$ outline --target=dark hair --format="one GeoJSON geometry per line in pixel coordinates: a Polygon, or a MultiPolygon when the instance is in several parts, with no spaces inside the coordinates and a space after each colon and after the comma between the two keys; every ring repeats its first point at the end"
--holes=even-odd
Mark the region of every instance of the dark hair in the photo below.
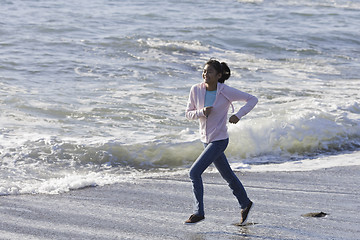
{"type": "Polygon", "coordinates": [[[213,67],[216,71],[217,73],[221,73],[222,75],[218,82],[223,83],[225,82],[225,80],[229,79],[231,74],[230,69],[226,63],[224,62],[220,62],[214,59],[210,59],[205,65],[209,65],[213,67]]]}

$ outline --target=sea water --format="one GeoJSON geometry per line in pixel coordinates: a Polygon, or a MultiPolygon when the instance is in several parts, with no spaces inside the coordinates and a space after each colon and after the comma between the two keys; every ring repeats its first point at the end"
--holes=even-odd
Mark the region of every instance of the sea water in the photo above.
{"type": "MultiPolygon", "coordinates": [[[[227,62],[233,72],[226,84],[259,97],[259,104],[236,125],[229,125],[230,142],[226,154],[234,168],[250,171],[277,170],[310,170],[328,166],[359,165],[360,133],[360,60],[360,2],[344,0],[263,1],[259,0],[185,1],[165,0],[96,0],[90,1],[0,0],[0,195],[31,193],[59,193],[80,188],[126,181],[149,174],[170,174],[186,170],[202,150],[198,132],[198,122],[185,119],[184,113],[191,85],[202,82],[201,73],[205,62],[212,57],[227,62]]],[[[238,102],[233,104],[238,110],[244,103],[238,102]]]]}

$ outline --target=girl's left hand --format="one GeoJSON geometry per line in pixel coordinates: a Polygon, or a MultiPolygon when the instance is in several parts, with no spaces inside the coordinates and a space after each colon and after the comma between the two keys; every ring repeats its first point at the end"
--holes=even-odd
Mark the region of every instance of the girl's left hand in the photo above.
{"type": "Polygon", "coordinates": [[[235,115],[233,115],[229,118],[229,122],[235,124],[239,121],[239,118],[235,115]]]}

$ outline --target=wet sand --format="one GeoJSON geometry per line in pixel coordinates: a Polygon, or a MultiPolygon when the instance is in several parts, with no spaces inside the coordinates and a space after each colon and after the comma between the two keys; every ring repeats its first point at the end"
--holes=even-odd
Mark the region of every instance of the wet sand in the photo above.
{"type": "Polygon", "coordinates": [[[205,188],[205,203],[206,219],[198,224],[190,226],[182,224],[192,213],[192,198],[191,185],[186,174],[168,177],[144,178],[131,182],[78,190],[58,195],[25,195],[0,197],[0,239],[159,239],[197,239],[201,240],[214,239],[336,239],[360,239],[360,192],[359,188],[360,176],[360,165],[352,167],[340,167],[304,172],[237,172],[254,204],[247,226],[234,226],[240,219],[240,211],[235,198],[222,178],[215,172],[205,173],[203,177],[205,188]],[[324,217],[303,217],[304,214],[322,212],[329,214],[324,217]]]}

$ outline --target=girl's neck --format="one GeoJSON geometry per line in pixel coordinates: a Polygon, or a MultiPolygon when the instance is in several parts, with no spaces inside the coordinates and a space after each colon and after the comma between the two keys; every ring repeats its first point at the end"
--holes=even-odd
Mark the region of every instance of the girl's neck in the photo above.
{"type": "Polygon", "coordinates": [[[206,84],[206,90],[209,91],[213,91],[217,90],[217,83],[212,85],[206,84]]]}

